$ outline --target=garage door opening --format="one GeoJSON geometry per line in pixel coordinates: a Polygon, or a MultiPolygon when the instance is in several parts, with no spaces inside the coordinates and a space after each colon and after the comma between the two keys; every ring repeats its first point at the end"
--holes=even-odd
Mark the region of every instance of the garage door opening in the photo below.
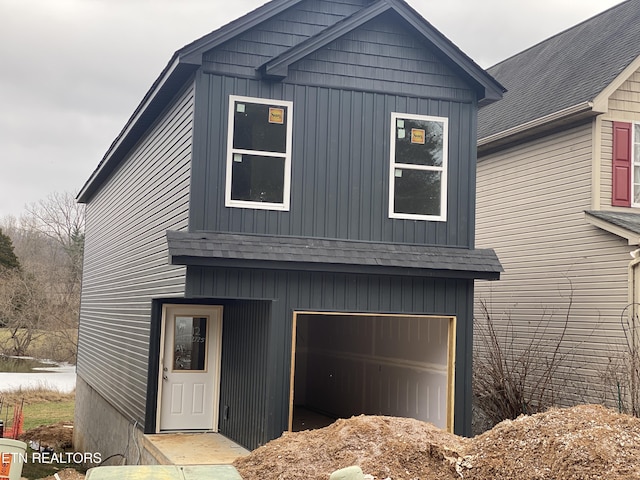
{"type": "Polygon", "coordinates": [[[414,418],[428,422],[453,432],[455,341],[455,317],[433,316],[294,312],[289,430],[294,431],[318,428],[330,424],[337,418],[347,418],[358,414],[385,415],[414,418]]]}

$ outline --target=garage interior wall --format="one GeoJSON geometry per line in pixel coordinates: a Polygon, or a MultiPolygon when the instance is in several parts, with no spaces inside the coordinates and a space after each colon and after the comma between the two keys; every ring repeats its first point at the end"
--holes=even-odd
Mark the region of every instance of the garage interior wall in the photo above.
{"type": "Polygon", "coordinates": [[[438,427],[452,429],[452,414],[454,342],[451,338],[455,331],[454,319],[450,317],[402,316],[383,315],[297,314],[293,395],[294,410],[301,407],[335,418],[346,418],[359,414],[389,415],[414,418],[432,423],[438,427]]]}

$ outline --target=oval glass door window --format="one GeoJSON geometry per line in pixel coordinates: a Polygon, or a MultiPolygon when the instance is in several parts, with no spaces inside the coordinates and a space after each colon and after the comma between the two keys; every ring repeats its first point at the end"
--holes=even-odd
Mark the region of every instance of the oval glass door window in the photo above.
{"type": "Polygon", "coordinates": [[[175,320],[174,349],[173,371],[206,371],[207,337],[207,317],[176,316],[175,320]]]}

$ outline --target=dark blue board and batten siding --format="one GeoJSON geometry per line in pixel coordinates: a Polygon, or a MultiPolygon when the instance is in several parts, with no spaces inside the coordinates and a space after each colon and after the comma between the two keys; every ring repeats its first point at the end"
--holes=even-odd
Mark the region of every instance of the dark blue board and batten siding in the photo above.
{"type": "Polygon", "coordinates": [[[221,372],[219,432],[230,438],[241,439],[244,444],[257,446],[265,442],[267,426],[267,405],[264,399],[269,381],[267,365],[268,344],[271,325],[271,301],[232,302],[224,302],[221,372]]]}
{"type": "Polygon", "coordinates": [[[287,84],[268,84],[254,80],[205,75],[198,77],[198,98],[203,100],[204,107],[196,107],[202,121],[194,134],[200,143],[194,153],[194,189],[191,220],[192,230],[201,230],[302,236],[473,247],[474,211],[472,188],[475,177],[475,159],[470,143],[475,134],[475,108],[472,104],[416,97],[287,84]],[[228,97],[232,94],[290,100],[294,101],[294,114],[291,196],[290,212],[282,212],[224,207],[228,97]],[[447,222],[432,222],[392,219],[388,218],[390,118],[393,111],[447,117],[449,122],[448,217],[447,222]]]}
{"type": "MultiPolygon", "coordinates": [[[[473,280],[449,280],[419,277],[320,273],[321,272],[188,267],[186,295],[193,298],[273,299],[268,304],[271,310],[267,312],[263,304],[225,313],[224,328],[223,365],[238,365],[239,371],[223,369],[222,378],[220,431],[250,449],[281,435],[288,425],[293,315],[294,311],[316,311],[443,315],[457,317],[455,393],[458,399],[471,398],[470,356],[472,345],[472,314],[473,280]],[[225,404],[228,408],[228,419],[224,419],[225,404]],[[259,415],[267,411],[266,422],[259,415]],[[232,374],[232,379],[224,377],[232,374]]],[[[470,405],[465,402],[455,403],[455,433],[470,435],[470,405]]]]}
{"type": "Polygon", "coordinates": [[[86,207],[87,231],[93,233],[86,238],[80,322],[77,373],[113,406],[117,408],[130,420],[144,424],[148,364],[151,300],[155,297],[184,296],[185,268],[167,265],[166,230],[186,230],[188,225],[194,98],[194,86],[192,81],[179,94],[150,129],[147,135],[130,153],[121,166],[91,200],[86,207]]]}
{"type": "MultiPolygon", "coordinates": [[[[247,77],[227,75],[239,73],[220,61],[220,51],[231,52],[248,42],[270,44],[281,45],[276,38],[284,34],[268,26],[284,17],[268,22],[204,56],[203,72],[196,77],[197,96],[192,207],[190,220],[192,230],[203,230],[300,236],[474,247],[475,183],[476,94],[448,65],[442,62],[426,41],[418,41],[398,14],[387,12],[290,66],[289,75],[281,81],[256,79],[256,71],[269,55],[281,52],[273,50],[252,56],[244,53],[240,57],[247,77]],[[224,207],[229,94],[293,101],[293,150],[290,212],[283,212],[224,207]],[[446,222],[429,222],[388,218],[390,134],[392,111],[449,118],[448,218],[446,222]]],[[[307,23],[294,20],[298,14],[309,21],[311,13],[303,9],[310,2],[303,2],[285,14],[291,29],[307,23]]]]}

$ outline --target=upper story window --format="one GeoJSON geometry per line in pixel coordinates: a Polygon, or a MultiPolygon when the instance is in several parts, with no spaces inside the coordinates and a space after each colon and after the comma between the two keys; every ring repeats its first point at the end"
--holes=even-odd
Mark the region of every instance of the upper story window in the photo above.
{"type": "Polygon", "coordinates": [[[290,192],[293,102],[235,96],[230,96],[225,205],[229,207],[238,207],[275,210],[289,210],[290,192]]]}
{"type": "Polygon", "coordinates": [[[448,118],[396,113],[391,113],[391,142],[389,216],[395,218],[442,221],[446,220],[448,136],[448,118]]]}

